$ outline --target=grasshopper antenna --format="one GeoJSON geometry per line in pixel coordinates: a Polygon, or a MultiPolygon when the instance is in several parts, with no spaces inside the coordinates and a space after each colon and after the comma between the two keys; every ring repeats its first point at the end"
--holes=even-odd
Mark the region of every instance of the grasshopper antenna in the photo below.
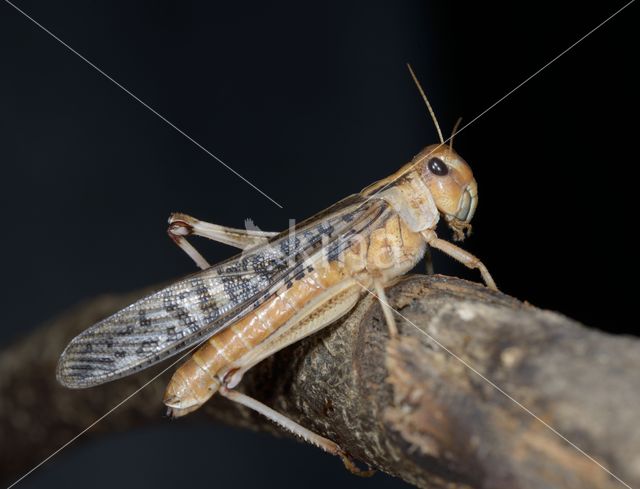
{"type": "Polygon", "coordinates": [[[453,141],[459,127],[462,121],[462,117],[459,117],[453,127],[451,135],[449,139],[449,145],[451,150],[453,150],[453,141]]]}
{"type": "Polygon", "coordinates": [[[437,120],[434,112],[431,105],[428,100],[425,93],[412,68],[408,62],[406,67],[408,68],[412,78],[418,89],[427,107],[436,128],[441,144],[445,145],[442,133],[437,120]]]}

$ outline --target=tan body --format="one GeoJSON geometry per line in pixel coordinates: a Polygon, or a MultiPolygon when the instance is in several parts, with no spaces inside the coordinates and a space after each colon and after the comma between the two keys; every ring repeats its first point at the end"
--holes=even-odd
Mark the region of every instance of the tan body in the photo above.
{"type": "Polygon", "coordinates": [[[183,214],[175,214],[170,217],[169,235],[203,270],[146,297],[96,324],[73,339],[61,356],[57,372],[58,381],[69,387],[82,388],[113,380],[158,362],[185,349],[198,346],[198,337],[208,338],[175,373],[166,390],[164,401],[173,417],[180,417],[198,408],[217,392],[258,412],[306,440],[331,453],[339,455],[351,470],[356,470],[349,458],[336,443],[310,431],[260,402],[234,390],[246,371],[268,356],[332,323],[349,312],[364,293],[372,294],[379,300],[392,338],[397,332],[393,311],[387,302],[384,289],[419,262],[428,246],[442,251],[471,268],[479,269],[487,286],[496,287],[486,268],[477,258],[453,244],[438,237],[435,231],[440,217],[444,218],[458,240],[468,234],[477,203],[477,185],[468,164],[448,146],[441,144],[427,147],[399,171],[305,222],[299,234],[276,233],[228,228],[204,222],[183,214]],[[190,235],[203,236],[247,251],[213,267],[185,240],[190,235]],[[312,256],[301,259],[308,249],[312,256]]]}
{"type": "Polygon", "coordinates": [[[283,287],[268,301],[227,329],[213,336],[201,347],[176,371],[167,388],[164,403],[172,409],[173,416],[183,415],[201,406],[226,382],[232,387],[241,379],[228,376],[238,369],[246,369],[272,352],[306,336],[334,321],[350,310],[360,296],[372,287],[375,278],[385,285],[414,267],[424,254],[426,243],[420,234],[410,230],[397,215],[393,215],[369,236],[353,245],[336,261],[319,263],[312,271],[288,287],[283,287]],[[255,351],[257,347],[268,341],[272,347],[263,349],[264,354],[256,358],[255,351]]]}

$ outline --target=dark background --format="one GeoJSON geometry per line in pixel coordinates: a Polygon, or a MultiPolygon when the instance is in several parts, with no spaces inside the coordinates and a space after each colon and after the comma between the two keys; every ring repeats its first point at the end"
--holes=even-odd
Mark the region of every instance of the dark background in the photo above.
{"type": "MultiPolygon", "coordinates": [[[[0,138],[2,233],[2,322],[0,344],[6,345],[68,307],[100,293],[129,291],[194,271],[194,266],[165,236],[167,215],[178,210],[221,224],[240,227],[248,216],[265,231],[286,228],[289,218],[302,219],[394,171],[438,137],[403,63],[411,61],[430,97],[445,134],[460,115],[470,120],[624,4],[618,1],[605,4],[525,2],[510,6],[445,2],[219,2],[52,2],[16,0],[16,4],[280,203],[279,209],[5,3],[0,3],[0,138]]],[[[626,321],[634,306],[635,292],[619,281],[637,275],[636,249],[637,183],[632,173],[638,161],[634,148],[637,111],[637,50],[632,49],[637,8],[634,4],[460,134],[454,146],[473,168],[479,183],[480,204],[466,248],[484,259],[502,291],[542,307],[557,310],[596,328],[615,333],[637,334],[636,321],[626,321]]],[[[262,435],[185,422],[70,446],[23,482],[20,487],[175,487],[179,484],[235,487],[401,487],[405,484],[382,475],[364,481],[347,474],[338,461],[311,447],[262,435]]],[[[436,256],[436,271],[479,279],[446,258],[436,256]]],[[[211,262],[232,254],[225,246],[198,242],[211,262]]],[[[10,449],[10,440],[0,440],[0,450],[10,449]]]]}

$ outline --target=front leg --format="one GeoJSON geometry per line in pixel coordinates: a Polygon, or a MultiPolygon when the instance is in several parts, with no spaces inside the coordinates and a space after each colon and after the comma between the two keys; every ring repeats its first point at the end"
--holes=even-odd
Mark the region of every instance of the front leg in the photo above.
{"type": "Polygon", "coordinates": [[[489,289],[498,290],[495,283],[486,267],[477,257],[453,244],[445,240],[438,238],[435,232],[431,230],[426,230],[421,233],[429,246],[440,250],[472,269],[478,269],[480,272],[484,281],[489,289]]]}

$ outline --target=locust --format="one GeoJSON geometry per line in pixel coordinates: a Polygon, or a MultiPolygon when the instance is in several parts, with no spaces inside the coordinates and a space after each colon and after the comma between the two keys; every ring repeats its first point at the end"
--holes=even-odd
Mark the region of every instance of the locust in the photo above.
{"type": "Polygon", "coordinates": [[[69,388],[88,388],[127,376],[190,349],[194,351],[174,373],[168,385],[163,400],[171,417],[180,417],[198,409],[216,393],[256,411],[305,440],[342,459],[349,470],[358,470],[346,452],[336,443],[309,430],[266,405],[234,389],[249,369],[278,351],[322,329],[349,313],[363,296],[370,293],[379,299],[391,339],[399,333],[384,290],[416,265],[430,248],[440,250],[470,268],[479,270],[487,287],[497,288],[485,265],[478,258],[436,234],[436,227],[441,217],[451,227],[454,240],[462,240],[469,232],[478,201],[477,184],[469,165],[445,142],[426,95],[409,67],[438,131],[441,143],[427,146],[398,171],[297,225],[279,233],[219,226],[178,212],[169,218],[168,235],[189,255],[201,270],[147,296],[91,326],[73,339],[62,353],[56,371],[58,382],[69,388]],[[187,240],[192,236],[203,237],[242,249],[240,254],[212,266],[187,240]]]}

